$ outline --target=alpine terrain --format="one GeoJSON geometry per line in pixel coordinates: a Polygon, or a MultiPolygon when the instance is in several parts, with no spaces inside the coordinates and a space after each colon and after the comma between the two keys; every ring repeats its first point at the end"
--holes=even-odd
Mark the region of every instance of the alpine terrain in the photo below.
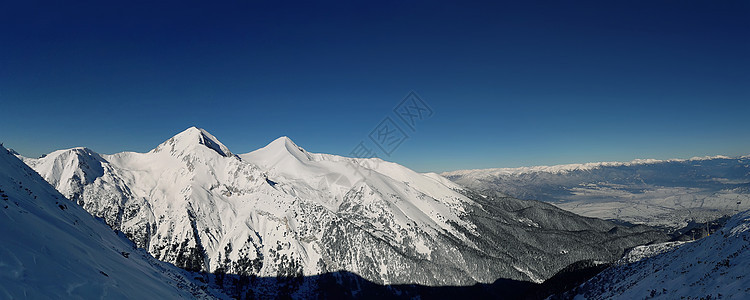
{"type": "Polygon", "coordinates": [[[128,299],[229,298],[193,279],[191,274],[172,265],[158,261],[142,249],[137,249],[133,243],[123,236],[115,233],[102,221],[93,217],[79,206],[70,202],[36,173],[17,158],[7,149],[0,145],[0,283],[0,299],[89,299],[93,298],[128,299]]]}
{"type": "Polygon", "coordinates": [[[567,296],[577,295],[576,299],[648,299],[652,298],[675,299],[750,299],[750,278],[748,274],[750,267],[750,210],[733,216],[722,229],[707,237],[696,241],[683,244],[671,244],[672,249],[659,249],[660,254],[652,256],[648,255],[640,260],[625,260],[619,265],[606,270],[567,294],[567,296]]]}
{"type": "Polygon", "coordinates": [[[579,216],[546,203],[472,192],[436,174],[420,174],[402,166],[375,158],[361,159],[308,152],[286,137],[279,138],[262,148],[246,154],[235,154],[205,130],[192,127],[167,140],[147,153],[124,152],[111,155],[99,154],[85,147],[56,151],[38,159],[22,159],[64,195],[127,236],[158,259],[188,270],[262,277],[293,278],[346,271],[377,284],[418,284],[432,286],[460,286],[494,282],[500,278],[531,282],[542,282],[567,266],[580,261],[615,261],[629,247],[667,239],[663,233],[644,226],[625,227],[603,220],[579,216]]]}
{"type": "Polygon", "coordinates": [[[653,159],[637,160],[629,162],[610,162],[532,167],[452,171],[441,174],[463,186],[487,193],[500,193],[519,198],[544,201],[580,215],[647,225],[662,226],[675,229],[709,221],[750,209],[750,156],[734,158],[721,156],[685,159],[657,160],[653,159]]]}

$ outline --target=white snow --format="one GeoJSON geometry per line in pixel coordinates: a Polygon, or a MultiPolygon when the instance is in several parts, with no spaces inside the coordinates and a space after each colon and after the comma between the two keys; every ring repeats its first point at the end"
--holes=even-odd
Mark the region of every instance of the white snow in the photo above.
{"type": "Polygon", "coordinates": [[[627,252],[624,256],[615,263],[615,265],[621,265],[633,263],[665,252],[670,251],[688,242],[682,241],[677,241],[673,242],[669,242],[659,243],[648,245],[644,245],[635,247],[627,252]]]}
{"type": "MultiPolygon", "coordinates": [[[[448,234],[472,247],[472,242],[451,223],[464,227],[466,232],[475,233],[475,227],[460,217],[465,214],[464,204],[473,202],[455,190],[459,187],[435,174],[420,174],[399,165],[375,158],[367,159],[349,158],[325,154],[309,153],[287,137],[278,138],[265,147],[246,154],[235,155],[212,135],[202,129],[191,127],[164,142],[148,153],[126,152],[102,156],[83,148],[56,151],[41,159],[23,159],[66,196],[74,198],[79,194],[89,212],[105,214],[137,204],[138,216],[112,215],[111,222],[122,222],[121,230],[134,235],[143,235],[149,252],[159,259],[172,262],[176,259],[169,246],[189,240],[192,247],[194,230],[207,253],[208,263],[203,269],[210,271],[217,269],[225,257],[236,262],[240,257],[240,247],[251,260],[262,254],[264,262],[258,276],[276,276],[279,256],[283,256],[301,263],[304,275],[315,275],[325,271],[319,267],[326,250],[318,245],[324,233],[312,230],[321,226],[315,222],[331,222],[341,217],[396,247],[410,248],[424,259],[429,259],[434,241],[423,239],[422,234],[432,236],[448,234]],[[79,176],[81,156],[97,171],[88,176],[79,176]],[[144,231],[152,226],[156,230],[145,236],[144,231]],[[225,248],[231,244],[233,251],[226,253],[225,248]]],[[[348,270],[355,272],[357,265],[340,265],[348,270]]],[[[382,257],[383,263],[391,267],[388,258],[382,257]]]]}
{"type": "Polygon", "coordinates": [[[535,166],[527,167],[505,168],[473,169],[449,171],[440,174],[444,176],[461,175],[470,175],[478,177],[502,174],[523,174],[540,172],[553,173],[563,173],[573,171],[581,171],[594,169],[606,166],[612,167],[621,166],[627,166],[673,162],[696,161],[716,159],[729,159],[730,157],[719,155],[713,156],[693,157],[689,159],[680,159],[676,158],[663,160],[657,159],[635,159],[628,162],[595,162],[572,164],[566,164],[547,166],[535,166]]]}
{"type": "Polygon", "coordinates": [[[719,155],[682,159],[659,160],[655,159],[639,159],[628,162],[606,162],[550,166],[452,171],[441,174],[465,186],[479,191],[506,194],[519,198],[545,201],[564,209],[584,216],[624,221],[632,223],[667,227],[677,229],[688,225],[690,221],[705,222],[736,213],[750,208],[750,194],[747,187],[750,182],[746,158],[734,158],[719,155]]]}
{"type": "MultiPolygon", "coordinates": [[[[652,257],[639,260],[633,263],[617,266],[606,270],[582,285],[577,290],[579,299],[645,299],[649,298],[672,299],[750,299],[750,278],[748,274],[750,267],[750,210],[736,215],[720,230],[705,238],[682,245],[652,257]]],[[[665,245],[670,248],[674,245],[665,245]]]]}
{"type": "MultiPolygon", "coordinates": [[[[29,298],[34,299],[136,299],[213,298],[222,296],[215,291],[207,292],[192,280],[189,274],[171,265],[158,261],[142,250],[138,250],[125,238],[117,235],[102,222],[94,218],[80,207],[66,199],[35,172],[0,146],[0,220],[0,298],[7,299],[29,298]]],[[[56,168],[66,161],[57,160],[53,154],[53,163],[44,170],[64,174],[68,169],[56,168]]],[[[71,151],[89,151],[82,147],[71,151]]]]}
{"type": "Polygon", "coordinates": [[[513,268],[518,271],[525,274],[530,278],[532,282],[539,283],[545,282],[544,281],[544,280],[535,276],[535,274],[528,270],[514,265],[513,268]]]}

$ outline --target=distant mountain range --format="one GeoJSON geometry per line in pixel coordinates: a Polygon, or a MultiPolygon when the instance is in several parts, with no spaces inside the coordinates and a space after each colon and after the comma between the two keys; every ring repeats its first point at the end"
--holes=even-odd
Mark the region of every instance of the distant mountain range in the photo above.
{"type": "MultiPolygon", "coordinates": [[[[399,165],[375,158],[362,159],[307,152],[284,136],[263,148],[246,154],[235,154],[207,131],[192,127],[171,138],[147,153],[124,152],[105,156],[86,148],[59,150],[38,159],[22,159],[66,197],[103,220],[114,229],[122,232],[156,258],[191,271],[271,278],[311,278],[320,274],[350,272],[376,284],[419,284],[429,286],[468,286],[478,283],[489,284],[501,279],[542,282],[567,266],[580,261],[615,261],[627,249],[634,246],[668,239],[664,233],[645,226],[629,227],[598,219],[582,217],[543,202],[476,193],[435,174],[420,174],[399,165]]],[[[251,289],[264,289],[256,284],[251,289]]]]}
{"type": "Polygon", "coordinates": [[[675,229],[697,222],[704,222],[750,209],[750,156],[734,157],[715,156],[686,159],[659,160],[649,159],[626,162],[610,162],[533,167],[453,171],[440,174],[452,181],[485,194],[502,194],[517,198],[543,201],[580,215],[647,225],[663,226],[675,229]]]}

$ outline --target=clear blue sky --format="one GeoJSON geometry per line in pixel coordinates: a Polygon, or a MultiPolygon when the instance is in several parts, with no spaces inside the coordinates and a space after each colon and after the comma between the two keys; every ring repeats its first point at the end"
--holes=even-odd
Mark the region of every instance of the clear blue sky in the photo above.
{"type": "Polygon", "coordinates": [[[412,89],[418,93],[434,111],[390,157],[380,156],[420,171],[499,167],[722,154],[737,155],[750,152],[750,1],[576,1],[574,6],[565,1],[489,3],[422,1],[357,1],[312,3],[231,1],[229,5],[207,1],[91,1],[4,1],[0,6],[0,141],[29,157],[63,148],[86,146],[98,152],[147,151],[190,125],[206,128],[237,154],[249,152],[284,134],[309,151],[347,155],[361,141],[368,141],[368,135],[412,89]]]}

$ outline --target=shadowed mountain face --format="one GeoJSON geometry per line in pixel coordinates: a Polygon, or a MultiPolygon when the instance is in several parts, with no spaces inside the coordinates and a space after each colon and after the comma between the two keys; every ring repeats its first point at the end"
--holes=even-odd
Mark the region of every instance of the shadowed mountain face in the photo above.
{"type": "Polygon", "coordinates": [[[545,201],[578,214],[606,219],[614,219],[626,222],[682,228],[692,221],[705,222],[726,215],[731,215],[750,208],[750,157],[731,158],[727,157],[708,157],[685,160],[642,160],[625,163],[597,163],[541,167],[455,171],[441,174],[458,184],[486,193],[500,193],[518,198],[545,201]]]}
{"type": "Polygon", "coordinates": [[[469,286],[479,283],[490,284],[501,278],[522,281],[541,282],[572,263],[584,260],[610,261],[619,258],[624,249],[666,238],[663,234],[645,227],[622,227],[606,221],[582,217],[541,202],[475,194],[435,174],[420,174],[399,165],[376,159],[359,159],[307,152],[284,136],[263,148],[246,154],[236,155],[204,129],[190,128],[163,143],[148,153],[127,152],[104,156],[81,148],[56,151],[41,159],[23,159],[66,196],[126,235],[157,258],[186,269],[205,273],[234,274],[243,278],[301,278],[342,271],[352,272],[375,284],[384,285],[420,284],[427,286],[469,286]]]}
{"type": "Polygon", "coordinates": [[[583,261],[572,264],[560,271],[542,284],[508,279],[499,279],[491,283],[479,283],[463,286],[429,286],[413,284],[395,284],[385,285],[373,283],[352,272],[342,271],[302,277],[261,277],[230,274],[193,273],[195,278],[215,289],[221,289],[233,298],[242,299],[284,299],[288,298],[301,299],[451,299],[467,298],[472,299],[523,299],[530,300],[545,299],[552,295],[557,297],[585,282],[611,265],[595,261],[583,261]]]}
{"type": "Polygon", "coordinates": [[[200,278],[213,288],[222,288],[231,296],[238,299],[283,299],[287,298],[304,299],[410,299],[418,298],[425,299],[454,299],[466,297],[473,299],[544,299],[534,291],[540,286],[532,282],[503,279],[499,279],[492,283],[485,284],[479,283],[467,286],[429,286],[410,284],[404,284],[382,285],[371,282],[354,273],[343,271],[294,278],[241,276],[231,274],[215,274],[195,273],[196,278],[200,278]]]}

